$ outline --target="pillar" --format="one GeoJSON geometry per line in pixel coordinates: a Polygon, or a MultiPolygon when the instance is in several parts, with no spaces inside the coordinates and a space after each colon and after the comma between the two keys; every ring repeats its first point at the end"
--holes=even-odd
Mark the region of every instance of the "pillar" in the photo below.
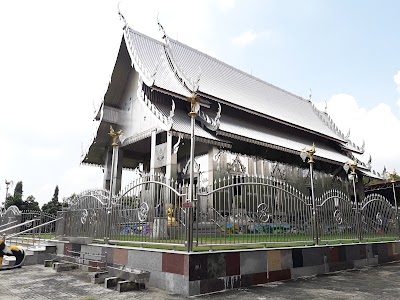
{"type": "Polygon", "coordinates": [[[108,148],[106,153],[105,156],[105,162],[103,174],[103,189],[110,190],[111,173],[112,163],[112,148],[108,148]]]}
{"type": "Polygon", "coordinates": [[[365,198],[364,185],[363,175],[359,174],[358,175],[358,182],[357,180],[356,185],[358,200],[360,202],[362,202],[364,199],[365,198]]]}
{"type": "Polygon", "coordinates": [[[117,152],[116,150],[116,156],[117,156],[115,160],[117,162],[115,166],[114,165],[113,191],[113,195],[117,195],[120,192],[121,188],[122,175],[123,159],[123,149],[122,151],[119,147],[117,152]]]}
{"type": "Polygon", "coordinates": [[[151,147],[150,151],[151,155],[150,160],[150,175],[154,175],[155,171],[155,155],[156,137],[156,132],[154,129],[151,134],[151,147]]]}
{"type": "MultiPolygon", "coordinates": [[[[208,154],[208,174],[209,188],[213,189],[215,188],[214,183],[214,181],[218,179],[218,169],[217,171],[218,162],[214,160],[214,156],[218,153],[219,149],[215,146],[210,146],[208,154]]],[[[207,202],[203,204],[201,202],[200,206],[202,212],[204,208],[206,212],[208,208],[214,207],[213,198],[213,194],[212,194],[207,198],[207,202]]]]}
{"type": "Polygon", "coordinates": [[[172,179],[176,180],[177,176],[177,154],[173,154],[173,139],[172,132],[170,131],[168,132],[167,133],[167,156],[166,173],[165,175],[168,182],[172,179]]]}

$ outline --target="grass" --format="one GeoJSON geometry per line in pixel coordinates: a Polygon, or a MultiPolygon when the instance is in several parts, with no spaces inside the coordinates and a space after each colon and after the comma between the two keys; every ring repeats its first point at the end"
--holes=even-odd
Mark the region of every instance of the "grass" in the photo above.
{"type": "MultiPolygon", "coordinates": [[[[250,249],[273,248],[304,246],[313,246],[312,235],[300,235],[294,236],[281,234],[281,235],[268,234],[262,235],[240,234],[232,234],[219,237],[200,237],[198,240],[199,245],[197,245],[195,240],[193,244],[193,251],[196,252],[234,250],[250,249]]],[[[112,240],[119,241],[115,244],[119,246],[135,247],[151,249],[169,250],[178,251],[188,251],[183,239],[151,239],[147,236],[130,236],[123,235],[115,236],[112,240]],[[167,243],[174,243],[177,245],[167,245],[167,243]]],[[[319,245],[351,244],[359,242],[355,235],[340,235],[321,235],[319,245]]],[[[386,242],[398,240],[398,237],[381,235],[364,235],[362,242],[375,242],[386,241],[386,242]]],[[[40,239],[53,239],[57,236],[53,234],[41,234],[40,239]]],[[[31,238],[33,234],[28,234],[19,236],[26,238],[31,238]]],[[[35,235],[36,239],[40,236],[35,235]]]]}
{"type": "MultiPolygon", "coordinates": [[[[225,250],[232,250],[251,249],[305,246],[313,246],[312,237],[310,236],[257,236],[252,238],[243,234],[242,236],[227,236],[223,238],[199,238],[199,247],[194,240],[193,251],[198,252],[225,250]]],[[[129,237],[128,241],[124,235],[125,241],[121,240],[116,244],[122,246],[135,247],[164,250],[185,251],[187,250],[183,240],[144,240],[143,237],[129,237]],[[165,243],[167,242],[175,243],[177,244],[181,242],[182,246],[175,246],[156,243],[165,243]],[[150,242],[155,244],[149,244],[150,242]]],[[[319,245],[327,245],[348,244],[359,243],[358,239],[353,235],[331,236],[322,236],[319,242],[319,245]]],[[[363,238],[362,242],[394,241],[398,238],[385,236],[368,235],[363,238]]]]}

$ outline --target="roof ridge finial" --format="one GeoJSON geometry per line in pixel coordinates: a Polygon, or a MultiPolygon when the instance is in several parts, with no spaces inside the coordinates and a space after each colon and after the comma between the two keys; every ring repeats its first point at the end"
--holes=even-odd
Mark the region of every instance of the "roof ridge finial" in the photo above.
{"type": "Polygon", "coordinates": [[[124,23],[124,28],[123,26],[124,30],[126,28],[128,24],[123,14],[121,13],[120,6],[121,1],[119,1],[117,6],[118,10],[118,14],[120,18],[120,21],[121,19],[124,23]]]}
{"type": "Polygon", "coordinates": [[[159,28],[160,32],[161,30],[163,34],[162,39],[166,41],[167,43],[168,39],[168,35],[167,35],[165,30],[161,23],[160,22],[159,17],[159,13],[157,13],[157,24],[159,28]]]}

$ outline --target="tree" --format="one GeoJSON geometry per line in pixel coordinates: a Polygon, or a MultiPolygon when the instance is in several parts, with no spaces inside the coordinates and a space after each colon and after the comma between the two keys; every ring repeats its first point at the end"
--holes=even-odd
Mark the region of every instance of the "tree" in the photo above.
{"type": "Polygon", "coordinates": [[[22,181],[18,181],[16,185],[14,191],[14,195],[12,196],[8,196],[5,202],[5,209],[13,205],[17,206],[21,211],[23,203],[22,197],[23,195],[23,185],[22,181]]]}
{"type": "Polygon", "coordinates": [[[62,205],[58,200],[59,189],[57,184],[55,189],[53,197],[50,202],[47,203],[42,206],[42,211],[56,216],[58,211],[62,210],[62,205]]]}
{"type": "Polygon", "coordinates": [[[34,196],[31,195],[27,197],[25,201],[23,201],[22,208],[22,210],[31,210],[40,211],[39,203],[36,201],[34,196]]]}
{"type": "Polygon", "coordinates": [[[20,194],[22,197],[23,191],[23,185],[22,181],[18,181],[15,187],[14,192],[14,196],[15,198],[16,194],[20,194]]]}
{"type": "Polygon", "coordinates": [[[57,184],[56,186],[52,200],[54,202],[58,202],[59,188],[57,184]]]}

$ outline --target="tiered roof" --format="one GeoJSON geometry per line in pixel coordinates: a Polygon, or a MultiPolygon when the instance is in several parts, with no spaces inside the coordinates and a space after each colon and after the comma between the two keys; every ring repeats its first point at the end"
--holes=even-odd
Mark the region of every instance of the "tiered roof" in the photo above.
{"type": "MultiPolygon", "coordinates": [[[[196,131],[199,137],[223,147],[229,147],[229,143],[224,142],[217,135],[230,137],[266,146],[288,152],[296,153],[305,146],[313,144],[313,135],[328,142],[316,143],[317,151],[316,156],[331,162],[342,163],[347,161],[352,152],[363,153],[363,149],[353,144],[338,128],[327,114],[316,109],[312,102],[268,83],[222,62],[197,50],[172,39],[165,35],[163,43],[134,30],[126,25],[120,51],[113,73],[113,77],[105,97],[104,103],[116,101],[117,90],[121,91],[127,77],[125,74],[129,68],[127,56],[129,56],[130,63],[139,74],[141,79],[147,87],[186,101],[194,89],[201,98],[208,100],[211,103],[219,103],[224,106],[243,111],[247,114],[252,115],[282,124],[290,128],[307,132],[303,137],[288,130],[283,132],[257,124],[251,124],[224,114],[224,109],[218,120],[209,117],[205,114],[201,116],[204,120],[218,121],[211,126],[212,130],[196,127],[196,131]],[[126,47],[125,54],[121,50],[126,47]],[[121,74],[119,81],[117,74],[121,74]]],[[[184,114],[177,110],[172,118],[172,122],[168,128],[168,117],[171,117],[168,106],[158,103],[149,103],[149,99],[144,96],[144,102],[155,115],[166,124],[168,130],[184,135],[190,133],[190,119],[184,114]]]]}

